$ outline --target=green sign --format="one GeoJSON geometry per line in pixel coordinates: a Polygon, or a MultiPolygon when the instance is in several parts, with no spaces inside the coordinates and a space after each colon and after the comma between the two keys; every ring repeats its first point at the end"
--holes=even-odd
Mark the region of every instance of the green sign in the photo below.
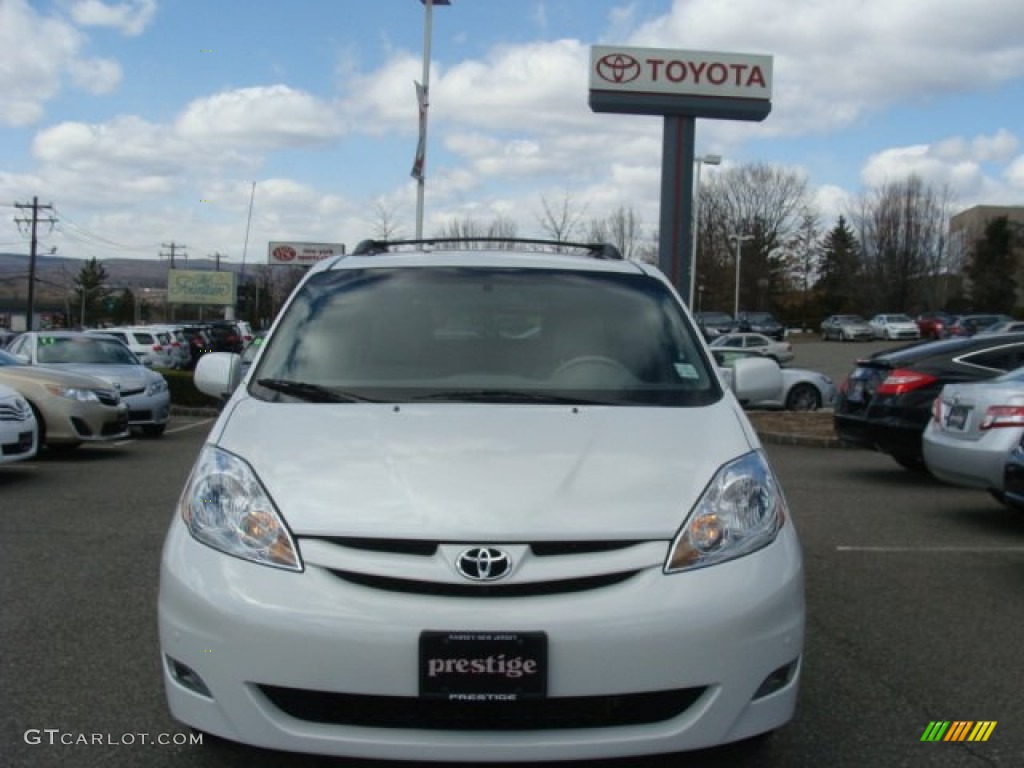
{"type": "Polygon", "coordinates": [[[233,272],[184,270],[175,270],[168,272],[167,302],[174,304],[192,304],[233,306],[235,302],[235,276],[233,272]]]}

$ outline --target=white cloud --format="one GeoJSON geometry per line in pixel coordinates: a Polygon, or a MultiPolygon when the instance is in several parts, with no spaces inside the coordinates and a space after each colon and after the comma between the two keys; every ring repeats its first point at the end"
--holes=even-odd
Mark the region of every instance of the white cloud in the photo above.
{"type": "Polygon", "coordinates": [[[126,35],[133,36],[141,34],[155,16],[157,8],[156,0],[127,0],[123,2],[110,3],[99,0],[67,0],[66,4],[73,19],[78,25],[114,28],[126,35]]]}
{"type": "Polygon", "coordinates": [[[0,5],[0,80],[0,123],[15,126],[31,125],[42,118],[45,104],[60,91],[63,78],[68,75],[76,85],[94,93],[106,93],[118,85],[121,76],[119,64],[111,60],[83,55],[86,40],[77,29],[62,19],[42,15],[24,0],[1,0],[0,5]]]}
{"type": "Polygon", "coordinates": [[[293,89],[285,85],[271,85],[225,91],[191,102],[176,120],[175,129],[179,135],[203,144],[218,144],[229,142],[233,145],[268,148],[273,147],[310,145],[330,140],[342,134],[343,124],[337,108],[308,93],[293,89]]]}
{"type": "Polygon", "coordinates": [[[1020,29],[1024,27],[1024,5],[1017,0],[991,0],[972,4],[933,0],[866,0],[844,3],[824,0],[675,0],[671,12],[640,27],[628,43],[639,46],[762,53],[774,56],[773,116],[763,124],[765,133],[795,135],[841,128],[868,114],[900,103],[921,103],[962,90],[997,85],[1024,75],[1024,47],[1020,43],[1020,29]]]}

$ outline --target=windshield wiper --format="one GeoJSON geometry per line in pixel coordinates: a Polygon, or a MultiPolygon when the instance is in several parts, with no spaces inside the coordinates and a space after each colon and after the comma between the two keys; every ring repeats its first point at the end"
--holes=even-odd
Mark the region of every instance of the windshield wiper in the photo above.
{"type": "Polygon", "coordinates": [[[458,390],[444,391],[412,397],[411,400],[416,401],[471,402],[537,403],[578,405],[611,404],[598,401],[548,393],[517,390],[487,389],[478,390],[458,390]]]}
{"type": "Polygon", "coordinates": [[[311,383],[281,379],[263,378],[255,382],[260,386],[308,401],[320,403],[329,402],[378,402],[371,399],[311,383]]]}

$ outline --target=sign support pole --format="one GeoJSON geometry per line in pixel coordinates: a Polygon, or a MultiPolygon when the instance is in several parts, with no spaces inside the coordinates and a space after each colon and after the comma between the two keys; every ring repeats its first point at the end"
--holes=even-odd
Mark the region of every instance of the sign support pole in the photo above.
{"type": "Polygon", "coordinates": [[[693,116],[666,115],[664,119],[661,182],[661,196],[659,238],[659,269],[667,276],[682,298],[686,301],[691,278],[689,252],[692,240],[692,205],[696,120],[693,116]]]}

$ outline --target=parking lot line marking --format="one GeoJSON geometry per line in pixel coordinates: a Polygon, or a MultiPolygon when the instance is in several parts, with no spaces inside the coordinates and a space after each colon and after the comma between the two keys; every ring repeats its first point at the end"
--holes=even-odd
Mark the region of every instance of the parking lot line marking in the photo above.
{"type": "Polygon", "coordinates": [[[845,552],[899,553],[908,552],[939,553],[1024,553],[1024,546],[857,546],[841,545],[836,547],[836,551],[845,552]]]}
{"type": "Polygon", "coordinates": [[[165,430],[165,433],[176,433],[211,423],[215,420],[212,418],[208,418],[171,429],[165,430]]]}

